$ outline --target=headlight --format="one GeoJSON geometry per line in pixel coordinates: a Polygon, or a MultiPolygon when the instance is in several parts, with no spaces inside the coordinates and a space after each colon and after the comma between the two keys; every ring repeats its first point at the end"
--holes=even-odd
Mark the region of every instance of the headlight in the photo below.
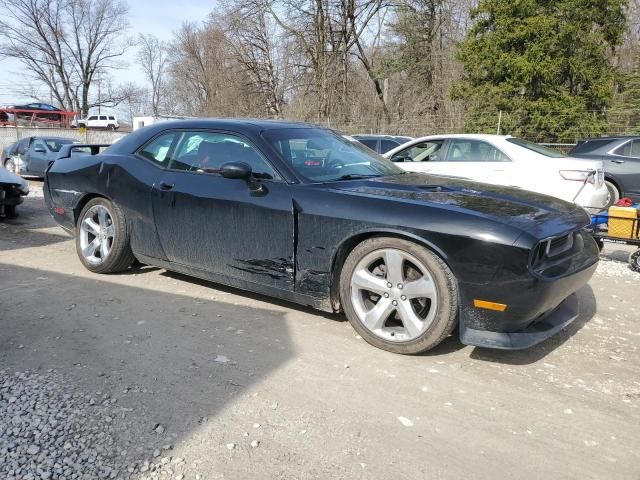
{"type": "Polygon", "coordinates": [[[595,184],[595,180],[596,170],[560,170],[559,173],[562,177],[562,178],[566,180],[584,182],[588,180],[589,183],[595,184]]]}

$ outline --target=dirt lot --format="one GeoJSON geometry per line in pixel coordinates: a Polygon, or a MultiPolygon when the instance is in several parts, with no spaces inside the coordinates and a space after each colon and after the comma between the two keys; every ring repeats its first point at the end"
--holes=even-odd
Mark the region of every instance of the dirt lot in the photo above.
{"type": "Polygon", "coordinates": [[[35,181],[33,194],[22,207],[20,219],[0,222],[0,383],[0,457],[7,459],[3,478],[274,479],[338,478],[413,479],[640,479],[640,276],[626,268],[627,248],[609,245],[594,280],[580,292],[582,316],[563,332],[534,349],[521,352],[490,351],[464,346],[452,337],[426,356],[404,357],[379,351],[360,340],[342,319],[145,266],[120,275],[100,276],[84,270],[76,256],[73,241],[49,219],[35,181]],[[38,411],[52,427],[32,418],[38,411]],[[68,428],[66,411],[78,421],[68,428]]]}

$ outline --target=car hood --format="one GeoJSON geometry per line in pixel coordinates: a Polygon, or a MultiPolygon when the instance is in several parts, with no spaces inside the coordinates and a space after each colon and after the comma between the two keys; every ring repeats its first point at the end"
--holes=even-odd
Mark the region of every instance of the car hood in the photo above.
{"type": "Polygon", "coordinates": [[[489,219],[518,228],[539,238],[544,238],[580,228],[589,224],[590,218],[582,207],[553,197],[515,188],[474,182],[457,178],[408,172],[404,174],[362,180],[331,183],[334,189],[354,194],[396,199],[411,203],[428,205],[432,207],[443,208],[489,219]]]}
{"type": "Polygon", "coordinates": [[[29,191],[28,183],[22,178],[10,172],[4,168],[0,166],[0,186],[6,187],[11,186],[16,187],[22,195],[27,195],[29,191]]]}

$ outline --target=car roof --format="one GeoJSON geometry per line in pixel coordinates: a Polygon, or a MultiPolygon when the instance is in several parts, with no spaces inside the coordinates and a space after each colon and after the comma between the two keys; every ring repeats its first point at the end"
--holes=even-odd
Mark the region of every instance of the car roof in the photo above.
{"type": "Polygon", "coordinates": [[[314,128],[331,131],[326,127],[307,123],[278,120],[250,119],[214,118],[200,118],[196,119],[190,119],[174,120],[159,122],[139,129],[129,134],[113,145],[109,150],[113,152],[124,152],[129,150],[129,148],[165,130],[180,129],[213,129],[228,130],[249,133],[257,135],[266,130],[284,129],[291,128],[314,128]]]}

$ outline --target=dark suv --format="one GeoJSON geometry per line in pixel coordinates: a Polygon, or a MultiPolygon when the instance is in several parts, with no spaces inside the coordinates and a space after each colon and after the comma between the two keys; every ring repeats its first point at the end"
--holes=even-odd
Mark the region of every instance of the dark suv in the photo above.
{"type": "Polygon", "coordinates": [[[577,144],[569,153],[571,157],[602,160],[604,164],[605,176],[605,182],[611,194],[610,204],[615,203],[620,197],[628,197],[635,201],[640,201],[640,137],[622,136],[618,137],[604,137],[580,140],[577,144]]]}
{"type": "Polygon", "coordinates": [[[351,137],[357,140],[379,154],[383,154],[413,139],[412,137],[404,136],[380,135],[352,135],[351,137]]]}

